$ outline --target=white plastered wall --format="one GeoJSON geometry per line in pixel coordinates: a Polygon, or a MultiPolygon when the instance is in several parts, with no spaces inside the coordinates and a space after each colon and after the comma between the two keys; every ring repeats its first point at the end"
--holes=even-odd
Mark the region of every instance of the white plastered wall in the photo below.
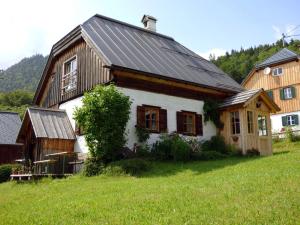
{"type": "MultiPolygon", "coordinates": [[[[127,146],[132,149],[137,140],[135,132],[135,128],[137,115],[137,106],[142,104],[157,106],[167,110],[167,114],[168,132],[176,131],[177,127],[176,112],[182,110],[195,112],[203,115],[203,108],[204,102],[202,101],[178,97],[155,93],[131,89],[118,87],[121,92],[130,97],[131,102],[132,101],[130,118],[127,125],[127,146]]],[[[73,129],[75,128],[75,122],[73,118],[73,113],[76,106],[79,107],[82,105],[82,97],[77,98],[61,104],[59,108],[66,110],[68,116],[71,122],[73,129]]],[[[200,140],[205,140],[209,139],[216,134],[216,128],[212,122],[203,123],[203,136],[196,137],[200,140]]],[[[83,135],[77,138],[75,146],[75,151],[78,152],[87,153],[88,151],[83,135]]],[[[158,138],[160,134],[151,134],[147,144],[153,144],[158,138]]]]}

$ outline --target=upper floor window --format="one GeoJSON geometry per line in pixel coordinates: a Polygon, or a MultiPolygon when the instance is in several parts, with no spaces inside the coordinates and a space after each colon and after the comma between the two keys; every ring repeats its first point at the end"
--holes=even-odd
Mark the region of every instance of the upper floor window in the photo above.
{"type": "Polygon", "coordinates": [[[279,67],[278,68],[274,68],[272,71],[272,75],[274,76],[278,76],[283,74],[283,68],[279,67]]]}
{"type": "Polygon", "coordinates": [[[267,136],[267,120],[266,116],[259,115],[258,118],[258,128],[259,136],[267,136]]]}
{"type": "Polygon", "coordinates": [[[76,89],[77,85],[77,57],[75,56],[70,59],[66,61],[63,65],[62,84],[62,94],[63,94],[74,89],[76,89]]]}
{"type": "Polygon", "coordinates": [[[233,112],[230,112],[231,124],[231,133],[234,134],[240,134],[240,121],[239,112],[237,111],[233,112]]]}
{"type": "Polygon", "coordinates": [[[281,100],[291,99],[295,97],[296,96],[296,92],[295,87],[291,86],[292,87],[287,87],[280,90],[280,96],[281,100]]]}

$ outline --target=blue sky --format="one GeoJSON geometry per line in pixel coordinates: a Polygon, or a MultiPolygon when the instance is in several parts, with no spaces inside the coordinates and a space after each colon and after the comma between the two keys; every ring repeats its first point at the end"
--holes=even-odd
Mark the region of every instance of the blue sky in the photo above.
{"type": "MultiPolygon", "coordinates": [[[[0,24],[1,28],[0,47],[0,68],[4,69],[25,57],[36,53],[49,54],[52,45],[73,28],[93,15],[97,13],[133,24],[142,27],[140,20],[144,14],[150,14],[158,19],[157,26],[158,32],[171,36],[184,45],[206,58],[211,52],[220,55],[232,49],[246,48],[255,45],[274,42],[279,39],[282,32],[287,32],[300,24],[300,1],[295,0],[261,1],[255,0],[251,1],[223,0],[216,1],[190,0],[130,0],[126,1],[108,0],[53,0],[49,1],[37,0],[20,1],[16,0],[1,2],[0,24]]],[[[291,33],[300,35],[300,28],[291,33]]]]}

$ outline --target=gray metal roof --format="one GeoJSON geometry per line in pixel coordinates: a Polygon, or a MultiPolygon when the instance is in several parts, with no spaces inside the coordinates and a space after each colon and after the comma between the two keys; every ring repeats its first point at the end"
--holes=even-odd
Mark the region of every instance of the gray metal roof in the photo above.
{"type": "Polygon", "coordinates": [[[70,122],[66,113],[64,110],[59,110],[39,108],[28,108],[27,112],[29,116],[29,118],[32,124],[34,132],[37,138],[64,139],[75,140],[76,138],[70,122]]]}
{"type": "Polygon", "coordinates": [[[298,55],[294,52],[286,48],[284,48],[282,49],[273,55],[262,62],[256,65],[256,68],[260,68],[268,66],[279,63],[287,61],[298,58],[298,55]]]}
{"type": "Polygon", "coordinates": [[[257,89],[255,90],[250,90],[244,91],[227,98],[221,103],[219,107],[222,108],[224,108],[230,106],[241,104],[246,102],[250,99],[255,95],[263,91],[263,89],[257,89]]]}
{"type": "Polygon", "coordinates": [[[0,144],[16,144],[16,139],[21,126],[21,121],[19,116],[18,113],[8,112],[0,112],[0,144]]]}
{"type": "Polygon", "coordinates": [[[116,66],[144,72],[183,81],[233,92],[238,92],[244,89],[238,83],[212,63],[201,57],[177,42],[173,38],[135,26],[109,18],[99,15],[95,15],[82,24],[82,34],[89,39],[96,48],[98,52],[104,59],[109,66],[116,66]]]}

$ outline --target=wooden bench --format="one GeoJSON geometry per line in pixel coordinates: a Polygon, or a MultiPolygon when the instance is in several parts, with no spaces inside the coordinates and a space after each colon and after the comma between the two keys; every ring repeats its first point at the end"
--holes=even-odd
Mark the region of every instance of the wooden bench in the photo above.
{"type": "Polygon", "coordinates": [[[31,180],[32,178],[32,174],[13,174],[11,175],[10,176],[11,180],[20,180],[18,181],[24,180],[25,177],[25,180],[31,180]]]}

